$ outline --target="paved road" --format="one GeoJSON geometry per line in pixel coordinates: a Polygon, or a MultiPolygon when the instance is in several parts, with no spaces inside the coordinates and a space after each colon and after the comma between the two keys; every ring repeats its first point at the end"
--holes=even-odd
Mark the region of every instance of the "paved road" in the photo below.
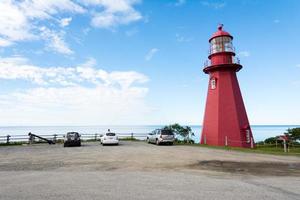
{"type": "Polygon", "coordinates": [[[88,143],[79,148],[64,148],[60,145],[44,145],[0,147],[0,199],[82,199],[153,199],[157,198],[164,199],[264,199],[300,199],[300,157],[289,157],[264,155],[186,146],[158,146],[137,142],[122,142],[120,146],[101,146],[97,143],[88,143]]]}

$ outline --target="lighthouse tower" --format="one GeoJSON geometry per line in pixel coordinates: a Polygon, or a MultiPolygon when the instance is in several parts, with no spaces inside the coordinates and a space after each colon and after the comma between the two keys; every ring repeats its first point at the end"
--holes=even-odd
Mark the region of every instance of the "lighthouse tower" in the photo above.
{"type": "Polygon", "coordinates": [[[204,73],[209,74],[209,80],[206,105],[201,139],[200,143],[205,144],[219,146],[250,147],[253,147],[254,143],[252,133],[243,101],[236,74],[242,67],[239,62],[239,61],[235,56],[234,48],[232,44],[233,37],[227,32],[223,31],[223,25],[220,25],[217,30],[209,40],[210,46],[209,57],[208,55],[209,61],[205,64],[204,73]]]}

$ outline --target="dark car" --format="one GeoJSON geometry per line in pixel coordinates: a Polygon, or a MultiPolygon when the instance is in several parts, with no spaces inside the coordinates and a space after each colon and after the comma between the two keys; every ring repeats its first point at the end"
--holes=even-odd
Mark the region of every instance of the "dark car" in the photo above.
{"type": "Polygon", "coordinates": [[[64,137],[64,147],[79,146],[81,146],[81,142],[80,135],[78,132],[68,132],[64,137]]]}

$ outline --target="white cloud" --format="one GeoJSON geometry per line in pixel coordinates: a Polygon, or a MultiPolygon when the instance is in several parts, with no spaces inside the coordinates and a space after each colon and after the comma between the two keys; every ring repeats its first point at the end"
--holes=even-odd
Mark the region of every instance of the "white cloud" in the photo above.
{"type": "Polygon", "coordinates": [[[226,3],[224,2],[220,2],[206,1],[201,1],[201,4],[204,6],[210,7],[217,10],[218,9],[220,9],[226,6],[226,3]]]}
{"type": "Polygon", "coordinates": [[[2,46],[7,46],[15,41],[18,41],[23,40],[30,39],[34,36],[30,33],[30,25],[27,18],[24,14],[20,8],[12,4],[12,1],[1,1],[0,4],[0,35],[1,41],[0,46],[2,43],[2,46]]]}
{"type": "MultiPolygon", "coordinates": [[[[69,54],[73,52],[64,41],[62,35],[64,34],[56,34],[62,32],[59,30],[68,25],[72,19],[71,17],[65,18],[58,20],[59,16],[63,13],[82,14],[87,13],[92,17],[91,22],[92,26],[96,27],[109,29],[114,28],[120,25],[125,25],[142,19],[142,16],[133,6],[141,1],[137,0],[67,0],[26,0],[22,1],[16,0],[4,0],[0,2],[0,47],[7,47],[17,42],[29,40],[43,40],[45,34],[43,30],[41,32],[41,26],[46,26],[50,33],[57,33],[51,36],[52,40],[54,43],[50,49],[65,54],[69,54]]],[[[49,37],[46,40],[49,48],[49,37]]]]}
{"type": "Polygon", "coordinates": [[[125,32],[126,36],[130,37],[138,33],[139,32],[137,28],[133,28],[133,29],[128,30],[125,32]]]}
{"type": "Polygon", "coordinates": [[[22,11],[26,17],[33,19],[43,19],[52,18],[53,16],[54,15],[59,13],[60,12],[65,12],[82,13],[86,12],[86,9],[79,5],[80,4],[75,3],[71,0],[52,0],[48,1],[44,0],[26,0],[28,1],[19,2],[15,1],[11,1],[12,3],[13,4],[21,8],[22,11]]]}
{"type": "Polygon", "coordinates": [[[115,124],[142,123],[143,117],[148,114],[149,109],[143,100],[147,93],[147,88],[129,88],[122,90],[99,85],[93,88],[90,88],[78,86],[73,86],[61,88],[36,88],[20,92],[16,92],[4,95],[0,95],[0,111],[6,115],[0,115],[1,124],[12,124],[21,123],[25,125],[31,124],[36,125],[36,124],[45,125],[49,124],[58,125],[63,124],[82,125],[95,124],[100,125],[115,124]]]}
{"type": "Polygon", "coordinates": [[[147,61],[151,60],[154,55],[160,50],[156,48],[153,48],[146,54],[145,59],[147,61]]]}
{"type": "Polygon", "coordinates": [[[238,53],[238,56],[241,57],[249,57],[251,55],[250,52],[246,51],[242,51],[238,53]]]}
{"type": "Polygon", "coordinates": [[[84,35],[88,35],[88,33],[92,30],[88,27],[83,29],[82,28],[82,32],[84,35]]]}
{"type": "Polygon", "coordinates": [[[50,49],[55,51],[56,52],[64,54],[73,54],[73,52],[68,46],[64,40],[64,38],[65,32],[62,31],[58,32],[51,30],[46,27],[42,27],[40,28],[41,34],[41,38],[45,40],[47,43],[47,47],[50,49]]]}
{"type": "Polygon", "coordinates": [[[176,41],[179,42],[190,42],[194,39],[186,37],[185,37],[179,34],[174,35],[176,36],[176,41]]]}
{"type": "MultiPolygon", "coordinates": [[[[39,22],[44,20],[48,20],[55,19],[54,15],[55,15],[61,12],[84,13],[85,9],[79,5],[69,0],[53,0],[49,1],[39,0],[32,0],[20,1],[10,0],[0,1],[0,46],[5,47],[9,46],[17,42],[27,40],[36,40],[45,39],[45,33],[43,28],[39,27],[39,22]]],[[[60,35],[54,34],[54,28],[51,29],[47,28],[48,34],[51,33],[51,43],[53,43],[50,48],[60,53],[64,53],[69,54],[72,52],[67,46],[64,42],[61,33],[60,35]]],[[[70,22],[70,18],[65,18],[67,19],[62,20],[60,25],[66,25],[70,22]]],[[[48,43],[50,37],[47,37],[46,40],[48,43]]]]}
{"type": "Polygon", "coordinates": [[[280,20],[279,19],[275,19],[274,21],[273,19],[273,23],[280,23],[280,20]]]}
{"type": "Polygon", "coordinates": [[[93,15],[93,17],[91,23],[92,26],[100,28],[108,28],[108,29],[116,27],[120,25],[125,25],[142,19],[142,15],[136,10],[134,9],[133,5],[134,5],[140,2],[141,1],[135,0],[83,0],[83,2],[87,5],[93,5],[98,6],[102,8],[101,11],[96,11],[93,15]]]}
{"type": "Polygon", "coordinates": [[[98,6],[102,7],[109,12],[125,12],[134,8],[132,8],[133,5],[142,2],[139,0],[81,0],[82,3],[87,6],[91,5],[98,6]]]}
{"type": "Polygon", "coordinates": [[[181,6],[185,4],[186,2],[186,0],[177,0],[174,4],[174,6],[181,6]]]}
{"type": "Polygon", "coordinates": [[[134,5],[138,4],[142,1],[140,0],[82,0],[83,4],[87,6],[95,6],[99,8],[100,9],[95,9],[95,10],[92,14],[92,16],[91,25],[98,28],[104,28],[109,29],[114,28],[120,25],[124,25],[141,20],[143,17],[141,13],[137,11],[134,7],[134,5]]]}
{"type": "Polygon", "coordinates": [[[145,75],[132,71],[124,72],[114,71],[110,73],[100,69],[95,69],[96,61],[91,58],[83,64],[75,67],[53,67],[45,68],[28,64],[28,60],[22,57],[11,57],[9,58],[0,58],[0,79],[17,79],[29,81],[39,85],[50,86],[54,84],[63,86],[70,85],[78,85],[84,82],[99,85],[103,84],[107,86],[117,86],[121,88],[127,88],[131,87],[134,82],[143,83],[148,81],[148,79],[145,75]]]}
{"type": "Polygon", "coordinates": [[[69,18],[64,18],[60,20],[60,25],[61,27],[65,27],[69,25],[72,20],[72,17],[67,17],[69,18]]]}
{"type": "Polygon", "coordinates": [[[9,46],[13,44],[14,43],[6,39],[0,38],[0,47],[5,47],[9,46]]]}
{"type": "Polygon", "coordinates": [[[132,122],[142,123],[142,117],[150,110],[144,101],[148,88],[138,85],[148,81],[148,77],[135,71],[127,71],[123,72],[119,71],[108,72],[104,70],[96,68],[96,61],[92,58],[82,65],[71,67],[40,67],[29,64],[27,59],[20,57],[13,57],[9,58],[0,58],[0,80],[2,79],[14,81],[18,80],[29,81],[38,87],[24,89],[20,89],[0,96],[0,112],[8,115],[0,115],[1,122],[7,124],[13,124],[17,121],[27,124],[72,124],[76,123],[85,124],[124,124],[132,122]]]}

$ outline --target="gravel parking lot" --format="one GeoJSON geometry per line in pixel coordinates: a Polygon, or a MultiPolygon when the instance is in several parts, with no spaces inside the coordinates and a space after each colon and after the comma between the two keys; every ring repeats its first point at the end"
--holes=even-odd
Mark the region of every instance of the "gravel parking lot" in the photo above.
{"type": "Polygon", "coordinates": [[[43,144],[19,146],[6,146],[0,147],[0,199],[108,199],[152,199],[156,198],[167,199],[263,199],[300,199],[300,157],[288,156],[278,156],[230,151],[191,146],[157,146],[140,142],[121,141],[120,146],[102,146],[97,142],[83,143],[83,147],[64,148],[60,145],[51,145],[43,144]]]}

